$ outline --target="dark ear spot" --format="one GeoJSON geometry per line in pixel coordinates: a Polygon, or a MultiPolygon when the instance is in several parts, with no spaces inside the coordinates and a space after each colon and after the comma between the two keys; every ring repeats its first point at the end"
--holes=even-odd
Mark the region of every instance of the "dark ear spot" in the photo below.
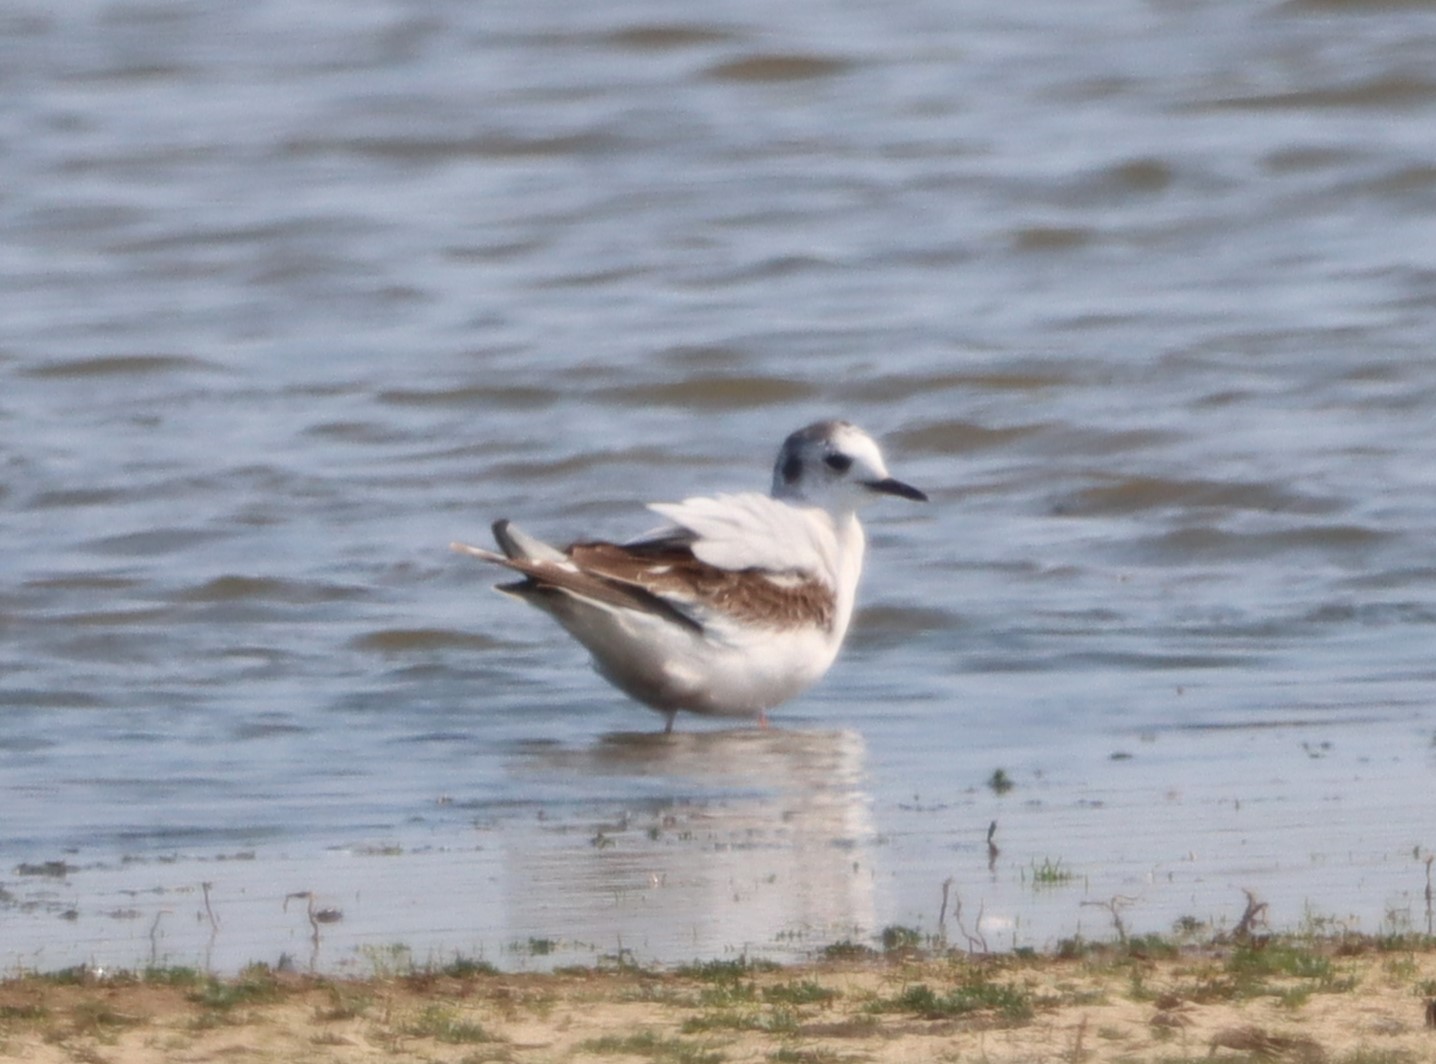
{"type": "Polygon", "coordinates": [[[787,484],[792,484],[798,480],[802,473],[802,459],[796,455],[791,455],[784,462],[780,470],[783,481],[787,484]]]}

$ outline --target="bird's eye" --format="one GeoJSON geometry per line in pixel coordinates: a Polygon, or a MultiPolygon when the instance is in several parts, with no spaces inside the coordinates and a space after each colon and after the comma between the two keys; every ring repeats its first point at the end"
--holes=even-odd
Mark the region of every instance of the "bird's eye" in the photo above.
{"type": "Polygon", "coordinates": [[[854,460],[850,456],[840,453],[833,453],[826,456],[824,459],[825,464],[831,469],[840,474],[845,473],[849,470],[854,460]]]}

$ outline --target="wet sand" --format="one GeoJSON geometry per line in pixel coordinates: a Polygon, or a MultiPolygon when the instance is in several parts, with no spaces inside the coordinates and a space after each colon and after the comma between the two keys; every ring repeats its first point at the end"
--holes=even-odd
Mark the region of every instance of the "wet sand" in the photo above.
{"type": "Polygon", "coordinates": [[[332,979],[255,969],[221,980],[183,968],[101,978],[81,971],[13,977],[0,984],[0,1056],[44,1064],[82,1060],[126,1064],[165,1060],[482,1061],[646,1060],[688,1062],[803,1061],[1102,1061],[1267,1060],[1307,1062],[1436,1060],[1436,1033],[1429,1018],[1436,987],[1436,941],[1426,935],[1384,940],[1344,936],[1183,947],[1155,940],[1042,955],[973,956],[853,949],[798,967],[723,961],[660,971],[628,967],[563,969],[552,973],[503,974],[479,963],[360,979],[332,979]]]}

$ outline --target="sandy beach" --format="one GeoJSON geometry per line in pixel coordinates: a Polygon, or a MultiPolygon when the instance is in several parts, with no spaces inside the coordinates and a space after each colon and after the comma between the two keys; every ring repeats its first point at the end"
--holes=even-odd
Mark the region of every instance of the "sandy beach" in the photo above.
{"type": "Polygon", "coordinates": [[[444,968],[340,980],[254,968],[223,980],[183,968],[106,976],[81,970],[11,977],[0,985],[0,1057],[42,1064],[78,1061],[133,1064],[155,1061],[502,1061],[643,1060],[676,1062],[839,1061],[1185,1061],[1410,1062],[1436,1060],[1436,1030],[1431,1027],[1436,989],[1436,943],[1423,936],[1383,939],[1344,937],[1181,947],[1154,939],[1098,948],[1076,944],[1050,955],[967,956],[906,950],[835,949],[812,964],[790,967],[723,960],[659,971],[617,966],[517,975],[462,961],[444,968]]]}

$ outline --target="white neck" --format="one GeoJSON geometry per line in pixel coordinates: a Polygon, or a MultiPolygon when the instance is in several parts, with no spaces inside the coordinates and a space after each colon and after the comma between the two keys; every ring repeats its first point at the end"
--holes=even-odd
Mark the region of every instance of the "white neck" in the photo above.
{"type": "Polygon", "coordinates": [[[854,611],[857,588],[861,574],[865,550],[865,534],[855,513],[849,512],[843,515],[832,515],[838,550],[836,580],[836,608],[832,636],[838,642],[842,642],[854,611]]]}

